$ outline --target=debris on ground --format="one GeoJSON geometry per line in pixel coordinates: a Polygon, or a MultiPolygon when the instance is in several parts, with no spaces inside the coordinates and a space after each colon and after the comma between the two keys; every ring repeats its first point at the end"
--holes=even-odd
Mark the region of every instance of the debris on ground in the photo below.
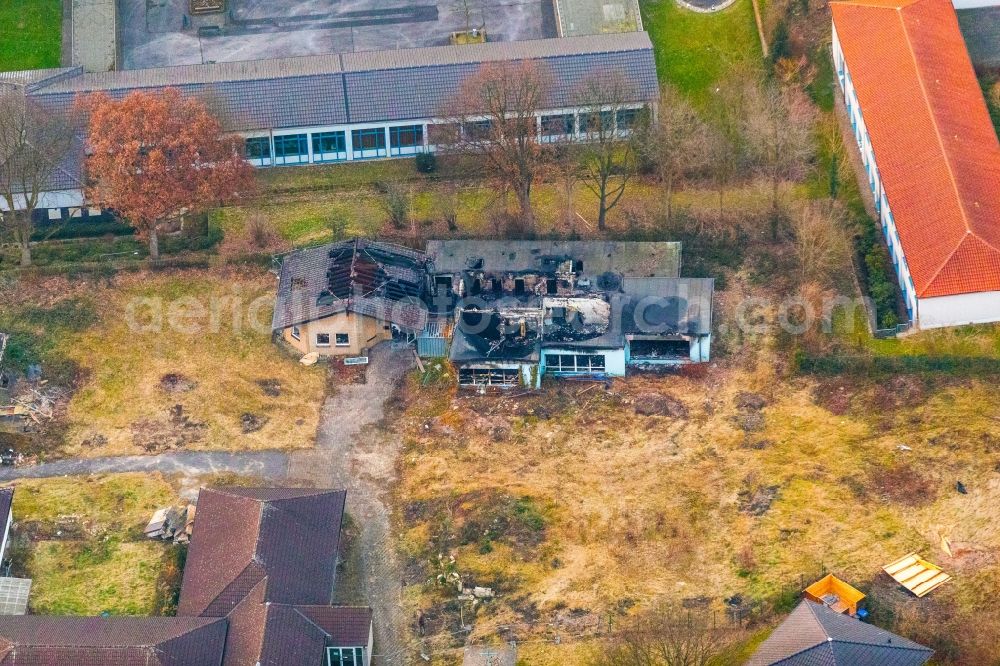
{"type": "Polygon", "coordinates": [[[315,352],[312,352],[307,354],[300,358],[300,363],[305,366],[311,366],[316,364],[319,360],[319,354],[315,352]]]}
{"type": "Polygon", "coordinates": [[[776,485],[764,486],[762,485],[754,487],[754,484],[747,481],[744,488],[739,492],[737,498],[739,510],[744,513],[754,516],[761,516],[767,513],[778,494],[780,486],[776,485]]]}
{"type": "Polygon", "coordinates": [[[955,487],[956,491],[962,494],[967,494],[968,492],[966,486],[960,481],[956,481],[955,487]]]}
{"type": "Polygon", "coordinates": [[[169,373],[162,376],[160,380],[160,388],[164,391],[170,393],[181,393],[191,391],[197,386],[196,382],[179,373],[169,373]]]}
{"type": "Polygon", "coordinates": [[[144,530],[146,538],[168,541],[181,544],[189,542],[193,528],[196,509],[195,504],[189,504],[159,509],[155,512],[144,530]]]}
{"type": "Polygon", "coordinates": [[[641,393],[635,397],[634,408],[635,413],[644,416],[665,416],[673,418],[686,418],[688,414],[687,407],[679,400],[669,395],[656,393],[641,393]]]}
{"type": "Polygon", "coordinates": [[[108,438],[104,435],[100,433],[91,433],[81,441],[82,446],[89,448],[100,448],[108,444],[108,438]]]}
{"type": "Polygon", "coordinates": [[[736,407],[741,410],[752,411],[759,411],[763,409],[767,406],[767,402],[765,398],[759,394],[748,392],[739,392],[736,397],[735,402],[736,407]]]}
{"type": "Polygon", "coordinates": [[[268,421],[268,417],[258,415],[251,413],[243,413],[240,418],[242,433],[247,434],[261,430],[268,421]]]}
{"type": "Polygon", "coordinates": [[[279,397],[281,394],[281,385],[279,379],[261,379],[256,381],[256,383],[261,389],[264,394],[269,397],[279,397]]]}
{"type": "Polygon", "coordinates": [[[36,387],[24,385],[13,399],[13,404],[9,406],[12,416],[23,416],[38,424],[52,420],[56,416],[59,405],[65,402],[68,397],[68,392],[62,388],[41,386],[36,387]]]}
{"type": "Polygon", "coordinates": [[[740,415],[736,417],[737,425],[746,433],[763,431],[765,427],[765,419],[764,414],[758,411],[752,411],[740,415]]]}
{"type": "Polygon", "coordinates": [[[201,440],[207,429],[206,424],[192,420],[184,412],[183,404],[177,404],[169,409],[169,418],[165,420],[157,420],[147,419],[134,422],[131,426],[134,445],[150,453],[157,453],[172,449],[181,448],[201,440]]]}

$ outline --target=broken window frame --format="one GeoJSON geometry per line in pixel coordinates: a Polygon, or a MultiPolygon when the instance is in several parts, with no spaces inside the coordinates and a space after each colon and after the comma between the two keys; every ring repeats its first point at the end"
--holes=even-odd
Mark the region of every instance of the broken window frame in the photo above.
{"type": "Polygon", "coordinates": [[[459,387],[470,387],[491,386],[503,388],[514,387],[520,385],[520,368],[468,367],[460,367],[458,374],[459,387]]]}
{"type": "Polygon", "coordinates": [[[330,337],[330,333],[316,333],[315,338],[316,342],[316,346],[321,347],[327,347],[331,346],[330,337]],[[325,342],[320,341],[325,337],[325,342]]]}

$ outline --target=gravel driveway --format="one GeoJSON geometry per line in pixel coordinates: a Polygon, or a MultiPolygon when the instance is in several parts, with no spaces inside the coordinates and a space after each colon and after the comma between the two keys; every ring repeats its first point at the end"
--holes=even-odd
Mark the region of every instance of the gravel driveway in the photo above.
{"type": "Polygon", "coordinates": [[[229,472],[250,476],[259,476],[278,482],[285,480],[288,464],[288,455],[277,451],[254,452],[171,452],[153,456],[131,456],[77,459],[68,459],[24,467],[0,467],[0,482],[21,478],[41,478],[74,475],[133,472],[152,472],[175,473],[187,476],[197,476],[214,473],[229,472]]]}
{"type": "Polygon", "coordinates": [[[291,453],[288,474],[290,480],[307,480],[321,486],[348,490],[347,511],[358,526],[357,542],[336,587],[335,601],[342,603],[365,603],[374,609],[376,640],[373,664],[387,666],[408,663],[404,644],[405,620],[402,610],[402,574],[390,527],[390,515],[386,494],[395,479],[395,464],[402,443],[397,438],[377,427],[384,415],[385,404],[393,395],[404,375],[415,363],[411,347],[396,349],[390,344],[383,343],[371,352],[365,384],[344,385],[324,403],[315,450],[291,453]]]}

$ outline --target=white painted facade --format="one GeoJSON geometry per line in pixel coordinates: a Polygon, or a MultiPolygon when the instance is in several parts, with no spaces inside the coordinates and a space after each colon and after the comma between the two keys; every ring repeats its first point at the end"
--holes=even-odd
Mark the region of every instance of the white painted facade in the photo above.
{"type": "Polygon", "coordinates": [[[568,371],[560,371],[552,368],[547,364],[548,356],[561,355],[601,356],[604,361],[604,375],[620,377],[625,376],[626,364],[625,348],[595,349],[576,349],[552,347],[543,347],[541,351],[540,373],[555,376],[575,376],[590,373],[583,373],[568,371]]]}
{"type": "MultiPolygon", "coordinates": [[[[249,140],[258,139],[266,140],[268,157],[252,157],[248,146],[248,161],[256,167],[284,166],[355,161],[361,160],[410,157],[420,153],[437,151],[439,147],[431,142],[430,134],[435,126],[443,126],[453,122],[447,119],[434,118],[392,123],[365,123],[308,127],[239,133],[242,137],[249,140]],[[355,132],[381,130],[381,147],[368,149],[355,145],[355,132]],[[282,137],[295,137],[304,135],[306,139],[303,146],[305,150],[293,156],[281,154],[279,143],[282,137]],[[342,134],[342,149],[327,152],[321,151],[319,136],[323,134],[342,134]],[[419,130],[420,142],[410,145],[399,145],[399,141],[394,141],[394,130],[419,130]]],[[[586,141],[588,137],[581,119],[590,109],[561,108],[542,111],[536,114],[537,140],[541,143],[551,143],[567,140],[586,141]],[[545,131],[543,119],[572,115],[572,133],[554,134],[545,131]]],[[[636,104],[621,107],[618,113],[641,110],[649,104],[636,104]]],[[[627,135],[628,131],[624,126],[618,130],[627,135]]]]}
{"type": "Polygon", "coordinates": [[[832,49],[837,79],[844,95],[845,104],[876,206],[876,213],[893,262],[910,322],[916,328],[925,329],[1000,321],[1000,292],[982,292],[930,298],[918,298],[899,238],[890,204],[883,188],[875,156],[849,71],[846,65],[835,26],[832,32],[832,49]]]}
{"type": "Polygon", "coordinates": [[[1000,0],[953,0],[953,6],[957,9],[967,9],[1000,6],[1000,0]]]}
{"type": "Polygon", "coordinates": [[[1000,291],[980,292],[941,297],[919,299],[918,303],[919,311],[919,328],[926,329],[973,324],[1000,322],[1000,291]]]}
{"type": "MultiPolygon", "coordinates": [[[[36,208],[41,209],[80,208],[84,206],[84,197],[81,189],[65,190],[52,191],[41,193],[38,204],[36,208]]],[[[24,197],[22,196],[15,203],[19,210],[24,208],[24,197]]],[[[5,199],[0,198],[0,211],[4,211],[8,210],[5,199]]]]}

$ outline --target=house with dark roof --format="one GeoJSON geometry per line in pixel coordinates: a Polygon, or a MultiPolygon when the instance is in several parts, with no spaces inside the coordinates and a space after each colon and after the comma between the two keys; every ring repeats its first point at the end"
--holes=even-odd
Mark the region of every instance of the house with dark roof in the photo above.
{"type": "Polygon", "coordinates": [[[315,352],[324,356],[360,356],[378,343],[421,331],[427,323],[427,259],[424,253],[389,243],[360,239],[355,239],[297,251],[284,255],[280,268],[278,289],[271,330],[291,347],[304,354],[315,352]]]}
{"type": "Polygon", "coordinates": [[[911,324],[920,329],[1000,321],[1000,145],[950,0],[849,0],[831,3],[833,23],[833,56],[851,127],[858,144],[877,213],[896,271],[911,324]]]}
{"type": "Polygon", "coordinates": [[[747,666],[922,666],[932,657],[933,650],[902,637],[836,611],[824,605],[804,599],[760,646],[751,658],[746,662],[747,666]]]}
{"type": "Polygon", "coordinates": [[[28,616],[0,617],[0,666],[99,664],[109,666],[369,666],[373,647],[372,609],[331,605],[346,492],[290,488],[204,488],[199,495],[197,516],[185,565],[177,617],[136,618],[124,617],[93,618],[28,616]]]}
{"type": "MultiPolygon", "coordinates": [[[[56,112],[68,111],[78,96],[101,92],[117,98],[136,90],[151,91],[173,88],[203,100],[219,118],[225,131],[245,137],[247,159],[256,166],[298,165],[411,156],[436,150],[435,126],[448,125],[447,110],[466,79],[487,63],[537,62],[551,73],[544,109],[538,112],[538,136],[550,140],[569,134],[583,138],[587,129],[577,99],[581,83],[589,77],[623,77],[630,82],[628,99],[614,101],[622,107],[615,120],[617,130],[628,130],[639,116],[636,110],[655,105],[659,92],[651,42],[644,31],[507,42],[493,42],[456,46],[443,46],[166,67],[152,69],[85,72],[82,67],[0,74],[0,85],[22,86],[27,94],[56,112]]],[[[82,183],[79,161],[68,177],[82,183]]],[[[56,203],[73,203],[68,191],[59,190],[64,195],[56,203]]]]}

